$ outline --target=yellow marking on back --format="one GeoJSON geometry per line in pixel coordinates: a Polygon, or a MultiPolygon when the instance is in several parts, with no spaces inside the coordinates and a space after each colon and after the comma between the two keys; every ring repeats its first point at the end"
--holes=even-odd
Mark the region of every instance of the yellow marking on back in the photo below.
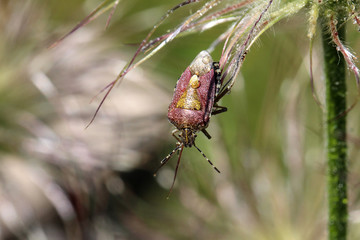
{"type": "Polygon", "coordinates": [[[189,82],[189,86],[192,88],[196,89],[196,88],[200,87],[200,83],[199,79],[197,75],[193,75],[190,80],[189,82]]]}
{"type": "Polygon", "coordinates": [[[200,83],[199,79],[197,75],[193,75],[190,80],[187,88],[184,92],[180,98],[177,103],[176,108],[186,109],[193,110],[199,110],[201,109],[201,105],[199,97],[196,88],[200,87],[200,83]]]}

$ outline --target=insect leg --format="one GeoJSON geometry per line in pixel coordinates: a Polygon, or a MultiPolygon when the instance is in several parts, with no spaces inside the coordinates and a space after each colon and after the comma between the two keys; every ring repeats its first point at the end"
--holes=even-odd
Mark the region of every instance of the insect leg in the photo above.
{"type": "Polygon", "coordinates": [[[208,139],[211,139],[211,135],[204,129],[201,130],[208,139]]]}
{"type": "Polygon", "coordinates": [[[210,114],[214,115],[222,113],[227,111],[227,107],[219,106],[215,103],[213,107],[212,113],[210,114]]]}
{"type": "MultiPolygon", "coordinates": [[[[235,70],[235,73],[232,74],[230,78],[223,86],[218,95],[217,94],[214,102],[216,103],[226,94],[231,90],[235,82],[236,77],[235,76],[237,75],[235,70]]],[[[241,63],[243,63],[247,54],[247,51],[244,51],[239,57],[239,59],[236,59],[241,63]]],[[[228,70],[230,68],[229,66],[228,70]]],[[[226,73],[225,74],[226,76],[226,73]]]]}
{"type": "Polygon", "coordinates": [[[214,166],[212,162],[208,159],[204,153],[194,144],[193,146],[199,151],[202,155],[209,163],[214,169],[215,170],[219,173],[220,173],[220,172],[217,167],[214,166]]]}
{"type": "Polygon", "coordinates": [[[179,137],[180,136],[178,136],[175,134],[180,132],[180,130],[176,129],[175,128],[172,132],[172,136],[179,142],[182,142],[179,137]]]}
{"type": "Polygon", "coordinates": [[[226,94],[230,91],[235,82],[234,79],[230,79],[224,86],[220,91],[220,92],[216,97],[214,101],[216,103],[226,94]]]}
{"type": "MultiPolygon", "coordinates": [[[[222,113],[227,111],[227,108],[222,106],[218,106],[217,104],[214,104],[211,114],[212,115],[214,115],[222,113]]],[[[212,138],[210,134],[205,130],[207,129],[203,129],[201,130],[205,136],[209,139],[211,139],[212,138]]]]}
{"type": "Polygon", "coordinates": [[[182,144],[178,147],[180,148],[179,155],[175,171],[173,182],[167,197],[168,200],[169,198],[171,193],[173,189],[177,175],[178,170],[180,163],[181,158],[184,147],[184,145],[182,144]]]}
{"type": "Polygon", "coordinates": [[[215,83],[216,85],[215,96],[218,95],[219,92],[221,88],[221,72],[219,64],[219,62],[214,62],[213,65],[215,76],[215,83]]]}

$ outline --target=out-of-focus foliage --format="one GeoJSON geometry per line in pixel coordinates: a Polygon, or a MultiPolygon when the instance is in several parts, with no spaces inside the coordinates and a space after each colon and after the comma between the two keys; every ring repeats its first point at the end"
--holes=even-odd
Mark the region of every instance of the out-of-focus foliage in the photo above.
{"type": "MultiPolygon", "coordinates": [[[[229,107],[228,112],[212,118],[209,131],[213,138],[209,141],[200,133],[196,143],[223,173],[217,174],[195,149],[185,149],[176,185],[169,201],[165,199],[172,180],[175,160],[161,170],[156,179],[151,176],[161,160],[176,144],[165,116],[175,82],[185,68],[200,51],[208,47],[221,31],[221,26],[213,30],[185,36],[171,43],[141,67],[131,72],[107,100],[97,119],[88,129],[84,130],[97,106],[96,102],[88,104],[95,94],[113,80],[135,51],[137,46],[164,13],[179,2],[171,1],[120,1],[109,27],[105,32],[106,15],[76,32],[52,50],[46,48],[74,26],[98,5],[98,1],[10,1],[0,1],[0,238],[8,239],[260,239],[326,239],[325,170],[322,111],[312,98],[308,69],[308,45],[305,13],[280,23],[261,38],[249,53],[231,94],[223,98],[222,105],[229,107]]],[[[358,106],[349,115],[349,177],[350,239],[359,239],[360,208],[358,191],[359,175],[359,141],[358,106]]],[[[176,12],[158,31],[164,32],[186,18],[193,7],[186,6],[176,12]]],[[[321,60],[318,48],[314,47],[314,75],[321,100],[323,93],[321,60]]],[[[348,43],[356,52],[360,52],[359,32],[348,32],[348,43]]],[[[349,78],[349,101],[355,101],[356,92],[354,81],[349,78]]],[[[212,53],[215,60],[220,57],[220,51],[212,53]]]]}

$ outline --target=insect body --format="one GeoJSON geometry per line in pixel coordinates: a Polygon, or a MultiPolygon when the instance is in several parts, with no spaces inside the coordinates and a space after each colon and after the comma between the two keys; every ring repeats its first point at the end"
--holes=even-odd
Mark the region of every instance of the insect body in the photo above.
{"type": "Polygon", "coordinates": [[[210,139],[211,137],[206,130],[210,120],[211,115],[227,111],[226,107],[221,107],[214,103],[215,98],[219,91],[221,86],[220,77],[220,72],[218,63],[214,63],[209,53],[205,51],[201,51],[196,57],[186,70],[182,74],[177,83],[174,92],[173,98],[169,106],[168,113],[168,119],[176,128],[171,134],[178,140],[177,145],[173,151],[166,157],[162,160],[159,169],[166,164],[171,157],[177,152],[179,152],[173,183],[169,193],[170,194],[175,181],[182,153],[184,147],[190,147],[194,146],[213,167],[217,172],[221,173],[195,144],[195,140],[197,136],[197,132],[201,131],[210,139]]]}

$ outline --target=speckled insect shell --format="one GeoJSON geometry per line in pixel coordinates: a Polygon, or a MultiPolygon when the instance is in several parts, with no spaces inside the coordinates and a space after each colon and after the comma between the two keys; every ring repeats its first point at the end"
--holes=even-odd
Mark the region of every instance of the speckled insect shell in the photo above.
{"type": "Polygon", "coordinates": [[[168,114],[168,118],[173,125],[179,130],[187,128],[195,132],[206,128],[208,124],[214,102],[215,92],[215,75],[213,65],[213,61],[210,55],[207,51],[201,51],[196,57],[186,70],[182,74],[177,83],[174,92],[173,98],[169,107],[168,114]]]}

